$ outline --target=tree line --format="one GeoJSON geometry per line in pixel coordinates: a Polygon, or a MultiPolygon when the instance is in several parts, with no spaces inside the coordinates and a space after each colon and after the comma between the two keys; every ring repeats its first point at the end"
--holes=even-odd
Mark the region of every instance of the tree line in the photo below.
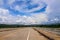
{"type": "Polygon", "coordinates": [[[10,25],[4,24],[0,24],[0,28],[14,28],[25,27],[44,27],[55,28],[60,28],[60,24],[56,24],[44,25],[16,25],[18,24],[14,25],[10,25]]]}

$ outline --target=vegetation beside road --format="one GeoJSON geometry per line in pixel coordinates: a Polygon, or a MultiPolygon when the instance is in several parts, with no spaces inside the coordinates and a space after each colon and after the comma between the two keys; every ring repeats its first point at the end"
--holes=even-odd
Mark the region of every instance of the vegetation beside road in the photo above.
{"type": "Polygon", "coordinates": [[[24,27],[40,27],[51,28],[60,28],[60,24],[56,24],[46,25],[10,25],[4,24],[0,24],[0,28],[13,28],[24,27]]]}

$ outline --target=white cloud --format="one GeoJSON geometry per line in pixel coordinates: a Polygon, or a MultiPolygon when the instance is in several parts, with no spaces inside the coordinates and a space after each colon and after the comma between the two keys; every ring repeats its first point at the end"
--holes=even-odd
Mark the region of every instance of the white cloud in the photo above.
{"type": "Polygon", "coordinates": [[[4,4],[3,0],[0,0],[0,6],[4,4]]]}
{"type": "MultiPolygon", "coordinates": [[[[25,15],[25,16],[17,15],[17,16],[14,16],[14,15],[10,14],[10,11],[8,9],[0,8],[0,23],[5,23],[5,24],[41,24],[45,22],[52,21],[55,22],[55,21],[59,21],[60,20],[60,0],[51,0],[49,1],[49,0],[32,0],[31,4],[34,5],[34,4],[39,4],[39,6],[37,8],[34,8],[30,10],[24,8],[27,6],[25,3],[23,5],[12,5],[15,1],[20,1],[20,0],[7,0],[8,3],[13,10],[17,10],[17,11],[20,11],[25,13],[26,12],[29,13],[37,10],[40,9],[46,5],[43,2],[45,2],[47,4],[47,7],[46,9],[45,12],[42,13],[37,13],[35,14],[33,13],[33,14],[31,13],[31,16],[27,16],[25,15]],[[42,1],[43,1],[43,2],[42,1]]],[[[3,5],[4,3],[3,3],[3,0],[0,0],[0,5],[3,5]]],[[[22,0],[26,2],[26,0],[22,0]]]]}
{"type": "Polygon", "coordinates": [[[47,22],[48,20],[47,15],[43,14],[39,14],[37,15],[27,16],[23,16],[19,19],[15,21],[18,23],[22,23],[21,22],[24,24],[42,24],[43,22],[47,22]]]}
{"type": "MultiPolygon", "coordinates": [[[[21,0],[25,2],[21,5],[22,4],[19,5],[17,4],[13,6],[12,4],[11,7],[11,8],[15,10],[20,12],[24,12],[29,13],[34,11],[39,10],[44,7],[46,6],[46,4],[40,0],[35,0],[37,1],[33,0],[29,0],[31,1],[30,4],[33,5],[38,4],[38,7],[34,8],[30,10],[28,10],[27,6],[30,6],[28,5],[27,5],[25,1],[28,1],[26,0],[21,0]]],[[[19,0],[17,0],[13,2],[17,3],[15,2],[19,0]]]]}
{"type": "Polygon", "coordinates": [[[33,14],[30,16],[22,16],[20,15],[14,16],[9,13],[9,10],[0,8],[0,21],[1,19],[0,23],[9,24],[42,24],[40,23],[45,22],[49,19],[47,19],[47,15],[45,14],[33,14]]]}
{"type": "Polygon", "coordinates": [[[46,10],[48,14],[49,11],[49,13],[52,12],[54,13],[59,11],[60,14],[60,0],[49,0],[51,1],[47,0],[44,0],[44,2],[48,5],[46,10]]]}
{"type": "Polygon", "coordinates": [[[15,1],[16,0],[7,0],[7,4],[12,5],[15,1]]]}
{"type": "Polygon", "coordinates": [[[60,23],[59,19],[60,21],[60,0],[49,0],[51,1],[47,0],[44,0],[44,1],[47,5],[47,7],[45,13],[47,13],[48,17],[48,21],[49,20],[54,22],[59,21],[60,23]],[[57,18],[57,19],[56,20],[56,18],[57,18]]]}
{"type": "Polygon", "coordinates": [[[7,24],[14,24],[16,19],[15,17],[11,15],[8,9],[6,9],[0,8],[0,21],[1,19],[0,23],[7,24]]]}
{"type": "Polygon", "coordinates": [[[7,18],[6,15],[7,17],[9,13],[8,10],[1,8],[0,9],[0,16],[1,22],[5,22],[5,19],[7,18]]]}
{"type": "Polygon", "coordinates": [[[46,14],[42,13],[40,14],[36,14],[32,17],[35,17],[32,19],[36,20],[37,23],[41,23],[49,21],[48,20],[48,18],[46,14]]]}
{"type": "Polygon", "coordinates": [[[52,22],[56,21],[55,22],[60,20],[57,18],[51,19],[52,22]]]}
{"type": "Polygon", "coordinates": [[[0,16],[1,14],[5,15],[9,14],[9,11],[6,9],[0,8],[0,16]]]}
{"type": "Polygon", "coordinates": [[[41,24],[43,22],[47,22],[48,20],[47,15],[43,14],[36,14],[38,15],[26,16],[19,16],[19,18],[17,17],[19,19],[15,21],[18,23],[27,24],[41,24]]]}

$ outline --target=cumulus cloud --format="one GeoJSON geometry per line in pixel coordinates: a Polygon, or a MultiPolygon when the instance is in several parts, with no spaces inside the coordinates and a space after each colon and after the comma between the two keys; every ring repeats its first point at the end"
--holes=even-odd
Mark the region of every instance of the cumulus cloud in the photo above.
{"type": "Polygon", "coordinates": [[[47,17],[46,14],[34,14],[33,16],[33,14],[30,16],[22,16],[20,15],[14,16],[9,13],[9,10],[0,8],[0,23],[9,24],[41,24],[43,22],[47,21],[47,17]]]}
{"type": "Polygon", "coordinates": [[[16,20],[17,23],[22,23],[22,24],[40,24],[42,23],[48,21],[47,15],[46,14],[38,14],[36,15],[36,14],[34,15],[32,14],[32,16],[20,16],[21,15],[17,16],[18,19],[16,20]],[[19,19],[20,18],[20,19],[19,19]]]}
{"type": "Polygon", "coordinates": [[[0,23],[2,23],[3,24],[4,23],[4,24],[43,24],[49,22],[50,23],[60,22],[59,20],[60,20],[60,0],[51,0],[49,1],[49,0],[8,0],[4,2],[4,0],[0,0],[0,23]],[[19,12],[19,15],[12,15],[13,12],[14,14],[18,14],[16,11],[18,11],[19,12]],[[23,12],[25,14],[27,13],[28,15],[21,15],[22,13],[21,12],[23,12]],[[4,3],[6,2],[6,5],[4,3]],[[29,2],[29,3],[28,2],[29,2]],[[28,4],[27,3],[28,3],[28,4]],[[43,11],[43,12],[42,11],[43,11]],[[30,16],[29,16],[30,15],[30,16]]]}
{"type": "Polygon", "coordinates": [[[17,18],[14,17],[16,16],[12,16],[9,11],[10,10],[6,9],[0,8],[0,23],[3,24],[14,24],[17,18]]]}
{"type": "Polygon", "coordinates": [[[9,14],[9,10],[1,8],[0,9],[0,21],[1,19],[0,23],[6,23],[9,24],[7,23],[13,20],[11,18],[13,17],[9,14]]]}
{"type": "Polygon", "coordinates": [[[12,5],[15,1],[16,0],[7,0],[7,4],[12,5]]]}
{"type": "MultiPolygon", "coordinates": [[[[59,21],[60,23],[59,19],[60,21],[60,0],[49,0],[51,1],[47,0],[44,0],[44,2],[48,5],[45,12],[46,14],[47,12],[48,18],[49,21],[53,20],[52,22],[56,23],[54,22],[58,21],[57,22],[59,21]],[[56,20],[57,17],[58,20],[56,20]]],[[[49,22],[49,23],[50,23],[51,22],[49,22]]]]}
{"type": "MultiPolygon", "coordinates": [[[[12,9],[20,12],[24,12],[29,13],[34,11],[39,10],[45,7],[47,5],[45,3],[40,0],[35,0],[37,1],[31,0],[27,1],[29,0],[16,0],[12,2],[12,5],[10,1],[10,5],[11,4],[10,8],[12,8],[12,9]],[[33,1],[34,1],[34,2],[33,3],[33,1]],[[29,3],[28,4],[28,2],[29,2],[29,3]]],[[[8,3],[9,5],[9,2],[8,3]]]]}
{"type": "Polygon", "coordinates": [[[0,6],[4,4],[3,0],[0,0],[0,6]]]}

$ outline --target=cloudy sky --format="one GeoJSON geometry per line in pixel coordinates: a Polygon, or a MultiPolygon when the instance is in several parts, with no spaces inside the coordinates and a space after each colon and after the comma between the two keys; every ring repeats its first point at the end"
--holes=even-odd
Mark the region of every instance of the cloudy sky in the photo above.
{"type": "Polygon", "coordinates": [[[60,0],[0,0],[0,24],[28,24],[26,25],[31,24],[45,24],[58,23],[59,22],[60,24],[60,0]]]}

